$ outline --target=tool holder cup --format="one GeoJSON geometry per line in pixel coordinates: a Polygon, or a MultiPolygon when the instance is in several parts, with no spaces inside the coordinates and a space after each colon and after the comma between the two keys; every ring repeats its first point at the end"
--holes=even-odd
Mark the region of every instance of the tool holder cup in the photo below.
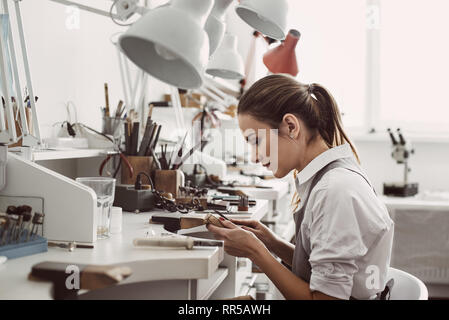
{"type": "MultiPolygon", "coordinates": [[[[132,185],[136,183],[137,175],[141,172],[145,172],[152,178],[154,170],[153,167],[153,157],[143,156],[126,156],[126,157],[133,169],[133,173],[132,177],[127,167],[122,162],[121,171],[121,184],[125,184],[132,185]]],[[[148,182],[144,177],[142,183],[149,184],[149,180],[148,182]]]]}
{"type": "Polygon", "coordinates": [[[184,173],[180,170],[156,170],[154,173],[155,180],[154,182],[156,190],[166,193],[171,193],[175,199],[179,196],[179,187],[183,187],[185,184],[185,178],[184,173]]]}
{"type": "Polygon", "coordinates": [[[110,117],[103,117],[102,126],[102,133],[104,134],[114,136],[112,137],[117,138],[121,137],[123,129],[123,125],[124,121],[122,118],[110,117]]]}

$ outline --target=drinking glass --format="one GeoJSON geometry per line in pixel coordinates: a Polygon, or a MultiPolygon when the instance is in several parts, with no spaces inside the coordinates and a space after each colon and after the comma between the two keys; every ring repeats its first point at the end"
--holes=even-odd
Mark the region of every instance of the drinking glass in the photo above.
{"type": "Polygon", "coordinates": [[[93,189],[97,196],[96,220],[97,222],[97,239],[104,239],[109,238],[110,234],[111,208],[114,201],[116,179],[104,177],[84,177],[82,178],[76,178],[76,181],[93,189]]]}

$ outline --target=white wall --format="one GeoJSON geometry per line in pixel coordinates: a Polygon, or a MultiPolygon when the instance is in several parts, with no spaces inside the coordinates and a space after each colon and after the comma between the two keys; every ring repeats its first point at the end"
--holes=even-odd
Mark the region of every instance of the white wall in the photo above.
{"type": "MultiPolygon", "coordinates": [[[[105,82],[109,83],[110,104],[113,111],[117,105],[119,100],[123,98],[117,54],[114,46],[109,39],[115,32],[122,32],[127,29],[114,24],[109,18],[84,11],[79,11],[79,27],[76,26],[76,17],[68,7],[45,0],[23,0],[21,5],[34,90],[39,99],[37,106],[42,138],[52,135],[52,124],[66,120],[67,116],[65,104],[69,99],[77,105],[78,120],[97,129],[101,129],[101,113],[100,108],[105,106],[104,87],[105,82]]],[[[168,89],[166,85],[155,79],[150,79],[148,87],[148,99],[159,99],[168,89]]],[[[112,2],[104,0],[78,2],[108,10],[112,2]]]]}
{"type": "MultiPolygon", "coordinates": [[[[418,182],[421,191],[428,190],[437,191],[442,190],[449,191],[449,143],[441,143],[415,142],[413,144],[415,151],[415,155],[413,155],[410,162],[411,170],[409,182],[418,182]]],[[[379,141],[375,142],[359,141],[356,139],[355,143],[360,155],[363,166],[379,193],[382,189],[383,182],[403,181],[403,165],[398,165],[391,157],[391,145],[390,141],[379,141]]]]}

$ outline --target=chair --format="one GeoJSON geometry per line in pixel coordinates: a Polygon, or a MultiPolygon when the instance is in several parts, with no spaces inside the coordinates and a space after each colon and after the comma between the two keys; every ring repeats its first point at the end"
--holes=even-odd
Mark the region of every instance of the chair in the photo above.
{"type": "Polygon", "coordinates": [[[387,280],[394,278],[394,284],[391,293],[390,300],[428,300],[428,291],[425,285],[421,280],[410,274],[400,270],[390,267],[387,274],[387,280]]]}

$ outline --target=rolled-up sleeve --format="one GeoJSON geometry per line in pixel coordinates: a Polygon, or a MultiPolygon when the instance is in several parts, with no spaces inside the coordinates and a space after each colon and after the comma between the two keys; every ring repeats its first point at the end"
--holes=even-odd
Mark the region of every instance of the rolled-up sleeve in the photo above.
{"type": "Polygon", "coordinates": [[[365,255],[368,250],[363,238],[356,213],[356,197],[352,197],[344,188],[334,187],[329,189],[317,190],[313,194],[314,199],[310,198],[311,210],[313,219],[309,227],[311,253],[309,259],[312,271],[310,282],[310,291],[318,291],[330,296],[341,299],[349,299],[352,291],[354,275],[358,272],[357,259],[365,255]]]}

